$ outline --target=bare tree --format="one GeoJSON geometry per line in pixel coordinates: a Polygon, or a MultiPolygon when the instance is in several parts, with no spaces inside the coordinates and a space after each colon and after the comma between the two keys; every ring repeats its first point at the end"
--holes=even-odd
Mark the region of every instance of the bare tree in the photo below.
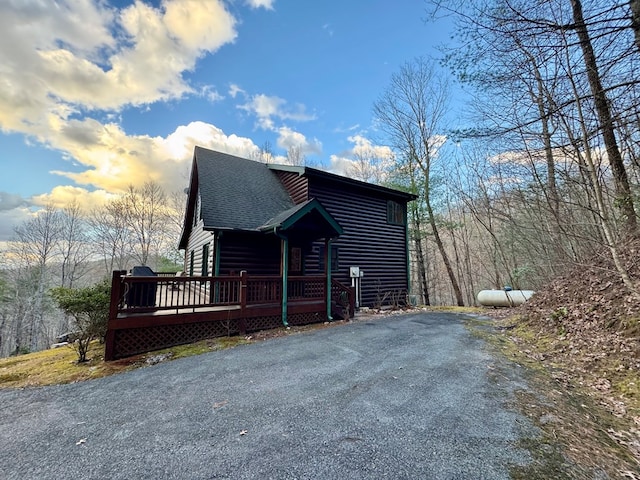
{"type": "Polygon", "coordinates": [[[15,262],[14,270],[18,275],[14,284],[15,306],[17,310],[15,314],[15,351],[19,352],[24,349],[34,351],[50,343],[51,331],[45,323],[45,315],[49,304],[45,294],[51,283],[51,273],[49,268],[59,241],[62,229],[60,212],[52,204],[48,204],[32,218],[15,228],[15,239],[10,243],[15,262]]]}
{"type": "Polygon", "coordinates": [[[396,157],[405,162],[409,162],[419,170],[423,178],[422,198],[424,202],[427,220],[431,228],[431,232],[445,267],[457,305],[464,305],[464,301],[457,277],[441,236],[437,219],[433,204],[433,174],[438,155],[438,151],[446,139],[443,124],[448,106],[448,91],[446,82],[435,74],[432,66],[423,59],[417,59],[402,66],[399,72],[392,76],[391,83],[380,99],[374,104],[374,114],[389,137],[391,143],[398,153],[396,157]]]}
{"type": "Polygon", "coordinates": [[[296,166],[302,166],[306,165],[306,160],[307,162],[306,156],[303,152],[300,146],[290,146],[287,150],[287,160],[288,164],[296,166]]]}
{"type": "Polygon", "coordinates": [[[86,225],[84,215],[78,202],[74,199],[60,211],[60,238],[57,247],[58,253],[61,261],[60,282],[61,287],[73,288],[77,280],[87,273],[87,261],[91,252],[88,242],[86,225]]]}
{"type": "Polygon", "coordinates": [[[382,158],[371,148],[364,149],[354,150],[352,163],[347,170],[347,175],[352,178],[366,182],[377,184],[383,184],[387,173],[387,164],[394,160],[382,158]]]}
{"type": "Polygon", "coordinates": [[[158,247],[162,244],[165,225],[167,219],[166,196],[163,190],[157,183],[147,182],[140,188],[130,186],[123,199],[127,225],[133,237],[133,252],[136,259],[141,265],[149,265],[151,254],[158,252],[158,247]]]}
{"type": "Polygon", "coordinates": [[[126,206],[122,198],[111,200],[111,201],[91,212],[89,219],[89,233],[92,243],[95,247],[97,252],[102,258],[104,266],[104,274],[108,276],[114,270],[126,269],[128,259],[130,255],[129,245],[130,245],[127,213],[126,206]]]}

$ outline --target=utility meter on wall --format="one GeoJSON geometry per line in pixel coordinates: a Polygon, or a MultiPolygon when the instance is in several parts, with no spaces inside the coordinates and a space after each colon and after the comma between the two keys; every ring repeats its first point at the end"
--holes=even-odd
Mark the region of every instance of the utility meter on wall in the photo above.
{"type": "Polygon", "coordinates": [[[350,277],[353,278],[359,278],[360,276],[360,268],[357,266],[351,266],[350,269],[350,277]]]}

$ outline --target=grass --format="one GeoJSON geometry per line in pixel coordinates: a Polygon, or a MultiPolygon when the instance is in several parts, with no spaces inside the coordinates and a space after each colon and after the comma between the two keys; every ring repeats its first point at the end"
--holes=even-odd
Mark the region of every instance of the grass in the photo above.
{"type": "Polygon", "coordinates": [[[246,336],[221,337],[168,348],[109,362],[104,362],[104,345],[97,342],[92,343],[87,354],[87,362],[78,364],[76,352],[68,346],[0,359],[0,388],[25,388],[77,382],[108,376],[151,365],[157,363],[234,347],[276,337],[285,336],[344,323],[339,321],[328,324],[315,324],[298,327],[280,328],[259,332],[246,336]]]}
{"type": "MultiPolygon", "coordinates": [[[[501,321],[481,319],[472,316],[467,323],[469,329],[476,335],[484,338],[495,351],[500,353],[508,360],[524,366],[530,390],[517,392],[513,407],[528,418],[541,432],[539,437],[522,439],[517,446],[530,451],[532,461],[529,465],[512,467],[511,476],[515,479],[546,478],[571,479],[594,478],[617,478],[640,479],[636,472],[640,471],[640,452],[634,452],[634,431],[638,432],[632,414],[624,417],[613,415],[604,400],[580,382],[574,373],[577,365],[569,365],[550,361],[554,350],[563,347],[562,341],[557,341],[557,335],[541,332],[513,317],[501,321]]],[[[617,363],[613,361],[586,365],[589,375],[604,378],[612,378],[612,395],[626,395],[627,399],[637,399],[639,393],[637,374],[625,371],[617,372],[618,376],[611,375],[613,368],[617,363]]],[[[628,407],[634,412],[636,405],[633,400],[628,407]]],[[[583,362],[583,358],[577,357],[572,361],[583,362]]]]}
{"type": "Polygon", "coordinates": [[[252,343],[246,337],[223,337],[165,349],[110,362],[103,361],[104,346],[98,342],[93,342],[87,355],[88,361],[84,363],[77,363],[77,353],[69,347],[63,347],[12,357],[0,359],[0,388],[22,388],[71,383],[103,377],[150,365],[148,361],[154,357],[167,360],[180,358],[233,347],[241,344],[252,343]]]}

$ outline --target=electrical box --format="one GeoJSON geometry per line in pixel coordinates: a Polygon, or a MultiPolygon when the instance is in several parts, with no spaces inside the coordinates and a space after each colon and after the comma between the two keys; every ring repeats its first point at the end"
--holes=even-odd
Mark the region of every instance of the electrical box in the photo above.
{"type": "Polygon", "coordinates": [[[358,266],[351,266],[350,269],[350,278],[358,278],[361,276],[360,269],[358,266]]]}

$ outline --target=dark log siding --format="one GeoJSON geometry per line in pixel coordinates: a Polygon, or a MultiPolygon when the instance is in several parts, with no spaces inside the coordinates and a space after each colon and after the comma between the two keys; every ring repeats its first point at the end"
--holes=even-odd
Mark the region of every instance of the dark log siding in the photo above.
{"type": "Polygon", "coordinates": [[[297,173],[291,172],[275,171],[276,174],[295,203],[298,204],[303,202],[309,199],[308,190],[308,181],[306,177],[302,176],[297,173]]]}
{"type": "MultiPolygon", "coordinates": [[[[402,290],[407,290],[407,271],[406,226],[387,224],[387,198],[374,197],[368,192],[359,191],[350,186],[343,189],[317,179],[310,179],[309,184],[309,197],[318,199],[327,210],[344,229],[344,234],[334,241],[333,245],[338,248],[338,270],[333,272],[333,277],[342,282],[350,285],[349,266],[358,266],[365,272],[362,281],[362,306],[372,306],[387,292],[402,290]]],[[[321,244],[316,242],[311,254],[306,259],[306,274],[314,274],[319,261],[318,255],[322,250],[321,244]]]]}
{"type": "Polygon", "coordinates": [[[220,241],[220,275],[227,275],[234,271],[238,275],[243,269],[252,275],[280,275],[280,254],[281,244],[279,238],[271,234],[253,234],[229,232],[223,232],[220,241]]]}

